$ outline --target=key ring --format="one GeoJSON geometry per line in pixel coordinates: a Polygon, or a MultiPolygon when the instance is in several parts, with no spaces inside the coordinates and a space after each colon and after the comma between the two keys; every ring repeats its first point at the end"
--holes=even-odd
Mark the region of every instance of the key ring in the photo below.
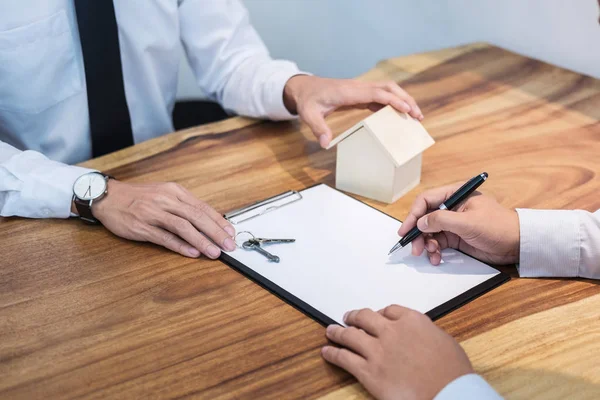
{"type": "Polygon", "coordinates": [[[236,234],[234,240],[236,244],[237,247],[241,249],[244,248],[243,245],[243,243],[256,238],[251,232],[247,231],[243,231],[236,234]],[[251,236],[247,239],[241,241],[241,246],[238,242],[238,236],[244,234],[251,236]]]}

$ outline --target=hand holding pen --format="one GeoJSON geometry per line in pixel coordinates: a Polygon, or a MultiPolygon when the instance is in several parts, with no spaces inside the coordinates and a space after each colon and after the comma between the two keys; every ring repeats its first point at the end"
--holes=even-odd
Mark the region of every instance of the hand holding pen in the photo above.
{"type": "Polygon", "coordinates": [[[461,188],[467,185],[457,184],[429,190],[418,196],[398,233],[403,237],[408,237],[409,231],[416,227],[426,235],[416,235],[407,244],[412,243],[412,255],[419,256],[425,249],[432,264],[437,266],[441,261],[441,250],[448,248],[455,248],[483,261],[495,264],[508,264],[517,262],[519,255],[519,221],[516,211],[505,208],[496,202],[493,198],[473,190],[470,196],[465,196],[466,200],[451,204],[449,200],[461,188]],[[452,205],[453,211],[439,209],[441,204],[452,205]]]}

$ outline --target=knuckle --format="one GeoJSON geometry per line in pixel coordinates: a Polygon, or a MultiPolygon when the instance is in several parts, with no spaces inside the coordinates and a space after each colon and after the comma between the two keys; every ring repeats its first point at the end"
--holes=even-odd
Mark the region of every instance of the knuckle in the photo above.
{"type": "Polygon", "coordinates": [[[198,207],[194,207],[191,213],[192,218],[196,221],[199,221],[203,219],[207,216],[206,212],[198,207]]]}
{"type": "Polygon", "coordinates": [[[175,237],[174,236],[174,235],[168,232],[165,232],[161,234],[161,238],[160,239],[162,244],[166,247],[168,247],[173,241],[175,237]]]}
{"type": "Polygon", "coordinates": [[[204,253],[206,252],[208,248],[211,244],[209,241],[202,236],[196,241],[197,243],[195,246],[197,249],[204,253]]]}
{"type": "Polygon", "coordinates": [[[163,206],[168,203],[169,197],[164,194],[160,193],[156,193],[151,198],[153,202],[154,203],[160,206],[163,206]]]}
{"type": "Polygon", "coordinates": [[[175,223],[175,228],[176,226],[177,230],[182,232],[187,231],[193,228],[192,224],[188,221],[184,219],[178,219],[175,223]]]}
{"type": "Polygon", "coordinates": [[[416,322],[420,320],[424,317],[424,315],[415,310],[410,309],[408,310],[407,310],[404,317],[410,321],[412,321],[416,322]]]}
{"type": "Polygon", "coordinates": [[[212,207],[207,203],[202,201],[198,204],[197,208],[204,213],[208,213],[213,210],[212,209],[212,207]]]}
{"type": "Polygon", "coordinates": [[[383,312],[384,316],[389,317],[393,317],[391,316],[395,315],[395,306],[391,305],[386,307],[385,308],[383,312]]]}
{"type": "Polygon", "coordinates": [[[167,182],[162,185],[163,190],[167,192],[173,192],[178,190],[179,189],[179,185],[177,183],[171,182],[167,182]]]}
{"type": "Polygon", "coordinates": [[[340,349],[336,347],[332,347],[332,348],[330,352],[330,360],[334,363],[338,363],[340,360],[340,349]]]}
{"type": "Polygon", "coordinates": [[[369,310],[367,309],[362,309],[358,311],[355,316],[355,322],[360,325],[361,324],[365,322],[368,318],[369,310]]]}
{"type": "Polygon", "coordinates": [[[341,330],[340,329],[339,338],[340,342],[343,343],[347,342],[352,336],[353,335],[357,333],[358,331],[356,328],[351,326],[352,327],[345,328],[341,330]]]}
{"type": "Polygon", "coordinates": [[[398,86],[396,82],[392,80],[389,80],[384,82],[384,87],[385,87],[390,90],[392,90],[396,88],[398,86]]]}
{"type": "Polygon", "coordinates": [[[131,230],[137,233],[145,233],[145,224],[137,218],[133,218],[130,223],[131,230]]]}
{"type": "Polygon", "coordinates": [[[337,353],[338,353],[338,361],[341,363],[346,364],[349,362],[349,358],[350,354],[348,350],[344,349],[339,349],[337,353]]]}

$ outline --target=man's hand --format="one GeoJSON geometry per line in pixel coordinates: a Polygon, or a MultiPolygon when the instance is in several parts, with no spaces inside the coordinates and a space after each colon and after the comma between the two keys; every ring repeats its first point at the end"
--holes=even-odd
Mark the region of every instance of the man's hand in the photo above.
{"type": "Polygon", "coordinates": [[[394,305],[386,308],[377,313],[368,309],[351,311],[345,315],[344,322],[350,327],[346,328],[336,325],[330,325],[326,332],[327,338],[343,347],[324,346],[322,354],[327,361],[344,369],[356,377],[365,388],[377,399],[432,399],[449,383],[458,377],[474,372],[466,354],[454,339],[432,323],[428,317],[413,310],[394,305]]]}
{"type": "Polygon", "coordinates": [[[300,117],[312,130],[314,134],[319,140],[320,145],[324,148],[328,145],[332,138],[332,133],[326,123],[324,118],[337,109],[344,108],[367,108],[375,112],[384,106],[390,105],[399,111],[408,113],[414,118],[422,120],[423,115],[414,99],[394,82],[363,82],[356,80],[329,79],[303,75],[296,75],[288,80],[284,89],[284,104],[291,113],[297,113],[300,117]]]}
{"type": "Polygon", "coordinates": [[[198,257],[201,253],[212,259],[218,258],[221,252],[219,248],[230,251],[235,250],[235,244],[232,238],[235,233],[233,226],[211,207],[198,199],[186,189],[174,183],[130,184],[110,179],[108,185],[108,193],[103,199],[92,204],[92,213],[105,227],[118,236],[131,240],[152,242],[188,257],[198,257]]]}
{"type": "Polygon", "coordinates": [[[518,263],[520,246],[520,233],[519,220],[516,211],[507,209],[499,204],[492,198],[476,192],[453,211],[443,210],[437,210],[438,206],[452,195],[462,184],[458,184],[430,190],[419,195],[416,199],[409,214],[399,230],[398,235],[403,236],[417,224],[418,228],[425,233],[412,242],[412,254],[419,256],[426,249],[431,263],[437,266],[441,261],[441,250],[447,248],[457,249],[483,261],[498,264],[518,263]]]}

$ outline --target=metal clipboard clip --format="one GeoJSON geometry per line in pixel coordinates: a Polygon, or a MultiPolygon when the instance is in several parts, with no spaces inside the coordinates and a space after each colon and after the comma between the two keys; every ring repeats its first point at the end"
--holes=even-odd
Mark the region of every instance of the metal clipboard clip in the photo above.
{"type": "Polygon", "coordinates": [[[223,215],[230,222],[235,225],[252,219],[301,200],[303,198],[300,192],[296,191],[287,191],[287,192],[280,194],[245,207],[231,211],[223,215]]]}

